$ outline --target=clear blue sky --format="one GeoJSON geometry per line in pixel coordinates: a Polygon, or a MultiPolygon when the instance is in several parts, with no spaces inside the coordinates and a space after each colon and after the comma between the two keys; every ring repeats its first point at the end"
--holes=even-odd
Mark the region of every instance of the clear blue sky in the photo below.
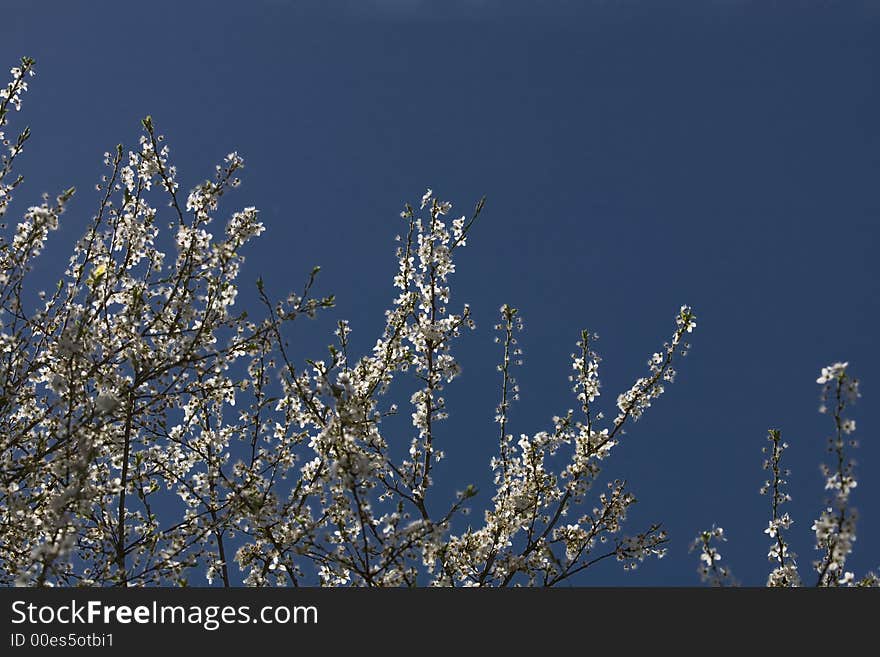
{"type": "Polygon", "coordinates": [[[862,380],[863,398],[856,408],[859,483],[852,500],[862,513],[852,568],[859,575],[880,565],[880,348],[876,340],[880,308],[880,88],[880,2],[523,2],[512,0],[293,2],[6,2],[0,3],[0,59],[8,69],[24,54],[37,58],[38,72],[25,104],[33,135],[19,168],[27,179],[13,211],[72,184],[80,189],[40,275],[51,276],[96,207],[102,153],[118,143],[135,144],[142,116],[150,114],[170,145],[185,188],[202,180],[226,152],[237,148],[247,159],[243,185],[227,209],[257,204],[269,229],[251,252],[242,279],[264,278],[276,294],[299,287],[313,264],[322,265],[321,292],[337,294],[338,306],[324,322],[299,327],[300,358],[321,356],[335,318],[351,320],[356,346],[371,347],[393,293],[394,249],[403,201],[417,202],[428,185],[464,213],[485,193],[487,206],[458,262],[453,299],[472,304],[479,330],[463,337],[458,352],[464,372],[446,395],[452,412],[442,437],[449,458],[436,476],[450,478],[449,490],[475,481],[488,497],[488,460],[496,447],[497,359],[492,328],[502,302],[519,307],[525,320],[522,401],[514,408],[512,431],[534,433],[575,403],[569,385],[570,355],[582,326],[601,334],[605,410],[645,369],[645,361],[669,335],[680,304],[694,305],[699,325],[677,381],[625,438],[604,473],[628,479],[640,499],[628,526],[633,531],[661,519],[672,536],[669,556],[630,574],[603,563],[581,584],[698,584],[690,542],[699,529],[719,523],[731,537],[722,554],[743,584],[763,584],[766,574],[768,499],[758,495],[766,429],[777,426],[790,444],[792,541],[805,575],[814,556],[811,526],[825,498],[819,467],[831,421],[817,413],[819,367],[843,359],[862,380]]]}

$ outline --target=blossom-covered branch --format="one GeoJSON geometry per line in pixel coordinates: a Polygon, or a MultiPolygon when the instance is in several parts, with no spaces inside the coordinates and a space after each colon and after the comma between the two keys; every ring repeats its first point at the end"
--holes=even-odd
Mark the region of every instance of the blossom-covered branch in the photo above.
{"type": "MultiPolygon", "coordinates": [[[[474,484],[455,494],[437,483],[445,452],[461,447],[442,428],[448,412],[445,390],[461,374],[454,347],[462,330],[474,328],[469,306],[453,307],[454,254],[465,246],[485,203],[480,199],[470,216],[451,217],[452,204],[427,191],[417,207],[405,205],[392,297],[381,333],[366,355],[353,354],[350,323],[340,320],[326,358],[303,359],[289,342],[288,323],[334,305],[334,297],[315,295],[317,266],[301,289],[277,300],[261,278],[256,282],[257,317],[236,309],[245,250],[266,229],[255,206],[224,211],[227,194],[239,186],[244,158],[230,151],[208,178],[184,196],[170,150],[149,116],[137,145],[105,152],[97,205],[57,287],[26,300],[28,274],[74,194],[71,188],[26,210],[10,238],[0,244],[0,584],[122,586],[208,584],[366,586],[456,586],[557,585],[607,559],[631,569],[648,556],[663,556],[668,538],[658,522],[625,536],[626,513],[636,499],[625,479],[613,479],[593,497],[601,467],[630,424],[637,421],[675,378],[674,364],[688,349],[685,338],[697,324],[690,307],[680,307],[670,340],[648,360],[648,372],[617,398],[617,415],[607,424],[597,409],[600,387],[594,334],[584,330],[572,361],[572,381],[579,409],[553,418],[549,430],[513,437],[510,410],[520,391],[513,372],[523,356],[516,335],[523,325],[518,311],[506,304],[501,310],[501,390],[497,413],[499,454],[490,464],[494,493],[483,495],[474,484]],[[481,524],[466,525],[471,503],[485,508],[481,524]],[[408,406],[408,426],[390,421],[408,406]],[[394,394],[408,387],[404,403],[391,401],[394,394]]],[[[25,58],[0,96],[0,128],[21,102],[34,62],[25,58]]],[[[0,181],[8,174],[29,133],[25,129],[0,162],[0,181]]],[[[5,211],[18,180],[0,187],[0,210],[5,211]]]]}

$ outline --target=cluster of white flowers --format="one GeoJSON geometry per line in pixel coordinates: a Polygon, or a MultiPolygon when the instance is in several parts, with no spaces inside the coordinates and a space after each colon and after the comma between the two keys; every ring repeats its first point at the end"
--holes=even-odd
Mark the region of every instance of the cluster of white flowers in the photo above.
{"type": "MultiPolygon", "coordinates": [[[[468,306],[450,310],[454,258],[483,207],[481,200],[471,216],[447,220],[453,205],[426,191],[417,210],[408,204],[401,214],[407,228],[397,253],[396,292],[376,346],[360,359],[350,355],[350,325],[340,321],[327,359],[300,365],[291,357],[285,333],[287,323],[333,305],[333,298],[314,296],[315,267],[302,291],[273,302],[262,279],[256,287],[265,312],[259,321],[234,312],[243,247],[265,230],[253,206],[232,213],[223,231],[211,230],[225,192],[238,186],[243,159],[234,151],[181,203],[177,171],[149,116],[136,149],[106,152],[99,207],[69,260],[64,279],[54,291],[41,294],[41,309],[25,322],[21,313],[21,282],[58,221],[72,190],[27,211],[2,256],[0,348],[5,351],[0,423],[0,582],[30,585],[124,585],[207,583],[362,585],[371,586],[557,584],[610,556],[630,567],[665,552],[666,535],[657,523],[631,536],[621,535],[628,508],[637,501],[624,482],[615,480],[588,505],[587,494],[629,417],[637,418],[673,377],[672,360],[685,350],[681,337],[695,326],[691,310],[682,308],[671,340],[621,404],[622,416],[609,426],[597,427],[603,416],[591,410],[600,390],[594,335],[584,331],[572,363],[575,392],[584,417],[554,417],[552,429],[516,438],[508,431],[510,407],[520,393],[511,371],[523,358],[515,335],[523,326],[516,309],[501,307],[502,362],[499,454],[492,462],[496,488],[481,526],[461,530],[456,524],[479,494],[473,484],[447,502],[436,490],[434,473],[450,446],[439,428],[447,413],[444,390],[461,372],[451,346],[462,330],[474,327],[468,306]],[[396,378],[414,379],[409,437],[390,439],[384,420],[399,410],[384,398],[396,378]],[[169,235],[160,234],[161,214],[170,214],[169,235]],[[551,462],[557,455],[566,459],[558,469],[551,462]]],[[[33,64],[28,59],[0,100],[17,107],[33,64]]]]}
{"type": "Polygon", "coordinates": [[[698,570],[702,581],[716,587],[728,586],[735,583],[731,571],[725,566],[719,564],[722,558],[719,549],[714,543],[727,541],[723,528],[713,525],[712,529],[703,531],[696,537],[691,546],[691,551],[700,550],[700,562],[698,570]]]}
{"type": "Polygon", "coordinates": [[[8,125],[8,114],[11,108],[19,112],[22,105],[22,94],[26,92],[28,88],[27,78],[35,74],[34,63],[32,59],[26,57],[21,60],[20,66],[13,67],[10,71],[11,79],[7,85],[0,89],[0,145],[2,149],[0,153],[0,218],[5,213],[14,190],[21,182],[21,176],[7,183],[4,179],[11,173],[14,159],[21,153],[30,133],[26,127],[14,141],[6,137],[4,128],[8,125]]]}
{"type": "Polygon", "coordinates": [[[670,342],[666,343],[662,351],[653,354],[648,363],[651,375],[637,380],[631,389],[618,396],[617,402],[619,413],[615,419],[615,426],[621,426],[630,416],[635,422],[646,409],[651,406],[652,401],[662,395],[665,390],[663,383],[672,383],[677,373],[671,365],[673,357],[676,353],[686,355],[690,345],[682,340],[685,333],[691,333],[696,326],[696,317],[689,306],[683,305],[676,319],[677,328],[670,342]]]}
{"type": "MultiPolygon", "coordinates": [[[[513,438],[508,410],[520,393],[511,371],[523,358],[515,335],[523,326],[515,308],[501,307],[502,362],[499,454],[492,462],[496,488],[480,526],[464,529],[456,524],[480,493],[473,484],[447,502],[434,483],[436,469],[450,446],[439,428],[447,413],[444,390],[461,372],[452,347],[461,330],[474,328],[469,307],[450,310],[454,257],[483,208],[482,199],[471,215],[449,219],[452,204],[426,191],[417,209],[406,205],[393,298],[382,333],[369,353],[357,359],[350,354],[350,326],[340,321],[328,359],[298,364],[289,352],[286,323],[333,305],[333,298],[314,296],[315,267],[302,291],[275,302],[261,279],[256,287],[265,312],[258,321],[234,312],[243,248],[265,230],[253,206],[232,213],[221,232],[212,228],[224,194],[239,185],[243,159],[234,151],[183,199],[169,148],[147,116],[137,146],[105,152],[99,205],[56,290],[40,293],[41,305],[33,317],[22,316],[21,283],[58,222],[73,189],[28,210],[0,252],[0,348],[4,353],[0,424],[0,582],[40,585],[107,585],[184,584],[204,576],[209,583],[361,585],[365,586],[556,584],[611,556],[630,568],[665,551],[666,535],[657,523],[631,536],[621,535],[628,508],[637,501],[623,481],[615,480],[589,504],[587,497],[628,418],[637,419],[673,378],[672,360],[686,350],[681,338],[696,326],[690,308],[682,307],[671,341],[650,362],[650,372],[621,397],[621,415],[607,427],[592,406],[599,397],[598,357],[591,346],[596,336],[583,331],[572,378],[581,411],[553,418],[552,429],[513,438]],[[385,396],[394,381],[405,376],[417,383],[410,396],[410,435],[391,439],[384,420],[399,411],[385,396]]],[[[25,58],[0,96],[0,128],[6,127],[8,110],[19,108],[34,62],[25,58]]],[[[0,183],[7,176],[29,133],[25,130],[0,161],[0,183]]],[[[17,181],[0,185],[0,212],[5,210],[17,181]]]]}
{"type": "Polygon", "coordinates": [[[792,499],[784,489],[790,472],[781,468],[781,460],[784,452],[789,445],[781,440],[781,431],[773,429],[768,432],[768,439],[771,443],[770,448],[764,448],[764,453],[769,453],[769,457],[763,462],[763,469],[771,471],[772,479],[766,481],[760,490],[761,494],[771,494],[771,518],[765,531],[772,540],[767,559],[777,564],[768,576],[767,587],[785,587],[800,586],[800,581],[796,561],[797,554],[790,551],[784,531],[789,529],[793,522],[788,513],[780,513],[779,507],[792,499]]]}
{"type": "Polygon", "coordinates": [[[839,362],[823,368],[817,382],[823,386],[820,412],[827,413],[830,404],[836,430],[828,439],[829,450],[834,456],[832,465],[822,463],[821,468],[826,480],[825,489],[831,491],[832,496],[827,507],[812,526],[816,536],[816,549],[823,553],[822,557],[813,563],[821,586],[851,585],[855,580],[854,574],[844,571],[848,555],[852,552],[856,526],[857,513],[849,504],[850,493],[857,485],[854,473],[854,463],[846,456],[846,447],[856,447],[856,442],[848,437],[855,429],[855,421],[843,416],[847,406],[853,404],[860,397],[858,380],[848,374],[848,362],[839,362]]]}
{"type": "MultiPolygon", "coordinates": [[[[509,400],[517,389],[510,372],[514,357],[522,355],[516,346],[515,331],[522,326],[517,310],[506,305],[501,307],[501,323],[497,325],[505,349],[500,369],[502,376],[502,394],[496,417],[501,426],[499,453],[492,461],[496,488],[494,507],[485,512],[485,526],[451,538],[443,555],[439,584],[485,585],[503,586],[520,580],[530,585],[554,585],[608,557],[614,557],[630,570],[648,556],[664,556],[667,536],[658,523],[635,536],[619,536],[628,508],[637,500],[622,481],[611,482],[591,510],[579,510],[600,472],[599,462],[608,455],[622,431],[626,416],[601,430],[594,425],[603,418],[591,406],[599,395],[598,358],[591,345],[596,336],[583,330],[579,344],[580,352],[572,355],[574,391],[582,405],[582,419],[575,420],[572,409],[565,416],[553,418],[553,431],[541,431],[531,436],[522,434],[514,446],[514,436],[507,432],[509,400]],[[568,460],[557,476],[549,463],[565,450],[568,460]],[[561,520],[578,512],[576,523],[561,525],[561,520]]],[[[652,372],[653,383],[635,386],[630,392],[633,406],[644,408],[645,397],[657,394],[652,386],[670,370],[673,357],[682,351],[681,337],[691,322],[678,323],[665,359],[652,372]]]]}
{"type": "MultiPolygon", "coordinates": [[[[668,537],[658,522],[626,535],[623,528],[636,498],[624,480],[600,481],[600,473],[631,420],[637,421],[675,378],[674,364],[690,349],[685,340],[697,324],[691,307],[681,306],[669,341],[648,359],[648,372],[617,398],[617,415],[608,422],[595,407],[602,398],[595,334],[583,330],[570,364],[576,404],[534,434],[512,432],[510,408],[521,392],[512,372],[524,356],[516,339],[523,322],[516,308],[501,306],[497,342],[501,344],[498,453],[491,461],[492,492],[482,497],[476,484],[450,496],[434,482],[447,451],[459,447],[441,431],[448,412],[444,391],[462,372],[452,347],[462,331],[475,328],[468,305],[452,309],[454,258],[484,206],[481,199],[471,216],[449,217],[453,205],[427,190],[417,208],[405,205],[392,298],[381,334],[365,356],[352,355],[351,326],[340,320],[327,358],[301,361],[290,352],[288,324],[333,306],[334,298],[313,293],[319,268],[313,268],[301,290],[276,301],[262,279],[255,286],[263,312],[255,319],[235,309],[244,249],[266,229],[253,206],[230,212],[221,230],[215,226],[226,193],[239,186],[244,160],[233,151],[183,199],[168,147],[148,116],[136,147],[105,152],[98,208],[71,254],[62,282],[39,295],[37,310],[27,317],[22,297],[26,275],[56,226],[73,189],[27,210],[7,241],[0,241],[0,450],[0,585],[180,585],[202,583],[263,585],[456,586],[557,585],[607,559],[629,568],[665,554],[668,537]],[[468,525],[464,517],[475,502],[483,506],[482,518],[468,525]],[[407,414],[388,398],[403,388],[407,414]]],[[[856,481],[842,451],[856,424],[841,412],[859,393],[842,362],[822,371],[827,400],[835,401],[837,466],[825,469],[833,498],[814,528],[825,556],[817,565],[822,583],[855,581],[843,568],[854,538],[854,515],[847,502],[856,481]]],[[[773,514],[767,533],[774,539],[772,584],[797,584],[794,559],[783,536],[792,521],[776,507],[786,501],[779,461],[785,446],[772,432],[773,514]]],[[[731,581],[713,541],[724,539],[720,527],[698,538],[704,579],[719,584],[731,581]]],[[[25,59],[0,97],[0,128],[6,126],[7,109],[18,107],[34,62],[25,59]]],[[[0,163],[0,213],[17,183],[2,183],[27,136],[26,131],[0,163]]]]}
{"type": "MultiPolygon", "coordinates": [[[[22,315],[22,283],[74,190],[28,210],[0,252],[3,279],[0,283],[0,343],[7,352],[2,371],[4,391],[0,404],[0,582],[40,585],[181,583],[193,576],[188,572],[208,563],[226,584],[230,582],[224,542],[232,536],[240,506],[257,509],[262,499],[253,477],[273,455],[257,440],[249,464],[232,461],[233,445],[265,427],[259,413],[230,424],[228,411],[239,391],[262,386],[235,364],[259,355],[271,361],[271,345],[281,323],[332,304],[331,299],[294,295],[272,317],[256,323],[232,314],[243,245],[264,230],[253,207],[234,213],[220,240],[207,231],[221,194],[239,184],[235,174],[244,161],[230,153],[212,182],[200,185],[185,212],[177,199],[176,168],[169,163],[169,150],[148,117],[137,149],[126,153],[122,146],[104,155],[108,173],[97,187],[103,192],[98,210],[71,257],[65,276],[56,289],[40,294],[41,306],[30,318],[22,315]],[[168,263],[162,250],[152,197],[163,196],[177,220],[176,258],[168,263]],[[167,518],[155,510],[173,508],[172,494],[180,501],[178,518],[167,518]]],[[[0,98],[4,127],[8,107],[17,107],[34,64],[26,59],[0,98]]],[[[5,177],[22,140],[0,164],[5,177]]],[[[283,450],[276,459],[289,465],[293,455],[283,450]]],[[[6,208],[12,186],[4,185],[2,209],[6,208]]]]}

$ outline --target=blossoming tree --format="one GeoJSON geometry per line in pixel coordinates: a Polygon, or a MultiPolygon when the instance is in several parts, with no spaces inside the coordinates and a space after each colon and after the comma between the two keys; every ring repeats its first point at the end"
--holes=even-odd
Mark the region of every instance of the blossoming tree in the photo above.
{"type": "MultiPolygon", "coordinates": [[[[618,398],[618,415],[603,427],[592,406],[599,393],[598,358],[585,331],[573,361],[573,383],[582,409],[554,418],[551,430],[516,439],[509,431],[508,410],[517,393],[511,371],[519,354],[514,336],[521,324],[515,308],[501,308],[501,400],[497,410],[499,454],[492,462],[495,492],[482,526],[455,533],[454,521],[477,491],[472,485],[448,502],[432,494],[435,464],[444,457],[438,427],[446,414],[443,389],[460,371],[451,348],[459,331],[473,326],[468,308],[452,311],[449,283],[455,256],[479,214],[446,221],[452,205],[427,192],[417,210],[406,205],[394,297],[383,332],[371,352],[358,358],[349,353],[349,326],[340,321],[328,359],[296,363],[284,338],[283,325],[334,303],[310,294],[316,268],[301,293],[273,302],[260,280],[256,291],[266,311],[258,321],[233,311],[243,246],[265,230],[253,206],[232,213],[217,236],[212,231],[222,195],[236,186],[243,159],[231,152],[210,179],[181,199],[168,149],[148,116],[137,150],[106,153],[99,208],[71,257],[65,277],[31,315],[22,297],[26,276],[74,190],[30,208],[2,248],[2,480],[0,484],[0,577],[4,582],[40,585],[131,585],[184,583],[195,576],[224,584],[437,585],[556,584],[608,557],[630,564],[663,552],[666,536],[657,523],[629,537],[620,534],[626,510],[636,500],[622,481],[614,481],[591,508],[584,505],[601,463],[622,435],[674,378],[673,360],[687,349],[682,338],[696,326],[692,311],[682,306],[670,342],[650,359],[649,372],[618,398]],[[413,376],[419,387],[409,400],[412,418],[411,436],[388,436],[382,419],[398,410],[386,395],[394,379],[413,376]],[[158,227],[170,217],[173,256],[167,258],[158,227]],[[568,456],[559,472],[549,469],[547,459],[564,450],[568,456]],[[395,459],[389,444],[408,441],[407,455],[395,459]]],[[[11,108],[18,109],[35,64],[24,58],[1,97],[4,128],[11,108]]],[[[1,162],[4,182],[29,135],[24,131],[1,162]]],[[[21,178],[2,186],[4,211],[21,178]]]]}
{"type": "MultiPolygon", "coordinates": [[[[460,373],[453,347],[461,331],[473,328],[469,307],[453,308],[450,285],[456,251],[464,246],[484,203],[469,216],[450,218],[452,206],[428,190],[417,207],[404,206],[393,298],[371,352],[351,354],[349,325],[341,320],[326,358],[300,361],[285,338],[288,323],[314,316],[335,302],[312,293],[317,267],[298,291],[276,301],[261,279],[253,292],[263,311],[256,319],[235,309],[243,251],[265,229],[254,207],[233,211],[219,227],[222,197],[238,186],[242,157],[231,152],[207,180],[182,197],[167,145],[147,116],[137,148],[106,152],[97,211],[73,250],[63,280],[31,301],[27,276],[74,192],[72,188],[27,210],[0,250],[0,583],[42,586],[107,585],[131,586],[203,583],[262,585],[465,586],[556,585],[609,558],[631,567],[647,557],[664,555],[667,537],[658,522],[626,535],[622,527],[635,497],[621,479],[594,493],[602,464],[628,429],[674,380],[676,360],[685,354],[697,319],[689,306],[679,308],[669,340],[648,361],[648,371],[616,399],[616,414],[607,421],[595,408],[600,390],[596,336],[584,330],[572,360],[572,383],[579,407],[554,417],[546,431],[514,437],[508,411],[518,392],[513,373],[521,355],[515,336],[523,324],[515,308],[500,307],[500,400],[496,410],[498,453],[491,461],[492,493],[481,496],[475,485],[449,496],[435,482],[435,467],[454,446],[441,433],[447,405],[442,392],[460,373]],[[477,501],[487,507],[481,521],[468,527],[461,517],[477,501]],[[405,432],[389,424],[401,406],[412,416],[405,432]],[[391,401],[403,380],[416,390],[401,403],[391,401]]],[[[838,484],[836,501],[818,523],[829,554],[820,582],[836,583],[852,515],[846,504],[852,470],[841,464],[828,477],[838,484]]],[[[23,130],[0,158],[0,215],[6,211],[22,180],[11,173],[30,133],[23,130]]],[[[19,107],[35,63],[25,57],[0,95],[0,130],[19,107]]],[[[774,479],[773,535],[779,541],[787,516],[777,516],[779,478],[774,479]]],[[[774,581],[797,582],[784,549],[774,581]]],[[[782,447],[777,433],[771,462],[776,477],[782,447]]],[[[709,542],[718,530],[702,543],[711,570],[717,560],[709,542]]],[[[844,381],[835,369],[827,381],[844,381]]]]}

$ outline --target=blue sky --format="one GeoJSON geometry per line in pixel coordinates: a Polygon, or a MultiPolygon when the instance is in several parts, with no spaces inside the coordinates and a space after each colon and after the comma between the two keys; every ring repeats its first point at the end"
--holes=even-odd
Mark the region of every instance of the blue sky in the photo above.
{"type": "Polygon", "coordinates": [[[297,327],[300,359],[322,354],[336,318],[350,319],[356,347],[371,347],[393,294],[394,248],[402,203],[416,203],[429,185],[464,214],[485,193],[487,205],[457,263],[453,299],[471,304],[479,328],[461,339],[458,352],[464,375],[447,391],[452,416],[443,429],[447,460],[437,476],[449,478],[449,491],[475,481],[488,498],[488,461],[496,445],[493,417],[499,389],[492,326],[502,302],[518,307],[525,321],[521,403],[513,409],[513,432],[535,433],[576,402],[569,389],[570,356],[582,326],[600,334],[605,410],[645,369],[645,360],[669,337],[680,304],[693,305],[699,324],[675,385],[628,434],[604,469],[608,476],[626,478],[640,500],[628,525],[632,531],[660,519],[672,536],[669,556],[631,573],[603,563],[579,584],[697,585],[696,560],[687,547],[699,529],[719,523],[730,535],[722,553],[741,583],[763,584],[766,573],[768,499],[758,495],[766,429],[777,426],[790,444],[792,541],[805,575],[814,556],[811,526],[824,501],[819,465],[832,421],[817,413],[819,367],[843,359],[862,380],[863,400],[856,408],[859,485],[852,500],[862,513],[851,567],[859,575],[880,565],[880,349],[875,340],[880,294],[880,185],[880,3],[655,2],[381,1],[318,2],[150,3],[3,2],[0,6],[0,55],[8,67],[27,54],[39,64],[24,114],[34,133],[19,167],[28,180],[11,212],[72,184],[81,189],[38,275],[51,276],[96,207],[102,153],[118,143],[135,144],[141,118],[149,113],[168,139],[184,188],[200,182],[227,151],[238,149],[247,159],[242,188],[227,209],[256,204],[268,229],[251,253],[242,280],[264,279],[277,294],[299,287],[314,263],[322,265],[320,292],[336,294],[338,306],[324,321],[297,327]]]}

